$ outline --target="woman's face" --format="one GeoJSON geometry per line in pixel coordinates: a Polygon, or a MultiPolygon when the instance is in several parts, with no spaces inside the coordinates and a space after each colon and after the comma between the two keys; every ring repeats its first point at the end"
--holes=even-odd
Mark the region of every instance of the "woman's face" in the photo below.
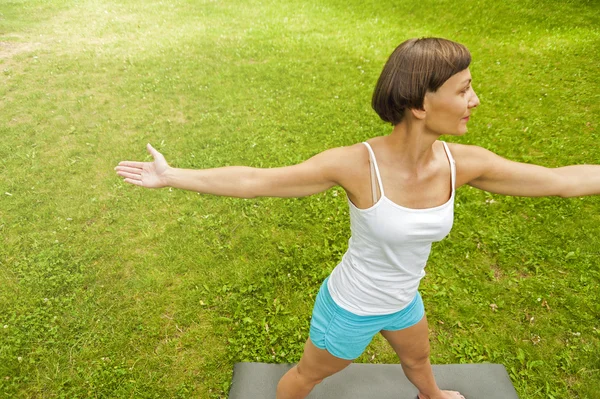
{"type": "Polygon", "coordinates": [[[427,129],[438,134],[461,135],[467,132],[467,124],[470,115],[473,108],[479,105],[479,100],[471,84],[471,75],[468,68],[450,77],[436,92],[427,92],[424,99],[425,121],[427,129]]]}

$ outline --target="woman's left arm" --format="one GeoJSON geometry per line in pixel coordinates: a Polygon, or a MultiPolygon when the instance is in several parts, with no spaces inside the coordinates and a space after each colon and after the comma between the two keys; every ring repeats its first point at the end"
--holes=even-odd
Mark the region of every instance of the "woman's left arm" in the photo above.
{"type": "Polygon", "coordinates": [[[456,159],[458,179],[459,185],[468,184],[479,189],[498,194],[517,196],[535,197],[546,196],[575,197],[600,194],[600,165],[576,165],[554,168],[549,168],[537,165],[516,162],[508,160],[486,149],[475,146],[454,144],[451,149],[456,159]]]}

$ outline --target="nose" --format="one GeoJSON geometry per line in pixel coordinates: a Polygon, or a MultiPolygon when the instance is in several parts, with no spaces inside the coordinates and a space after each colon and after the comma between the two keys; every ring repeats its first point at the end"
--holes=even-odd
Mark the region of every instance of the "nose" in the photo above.
{"type": "Polygon", "coordinates": [[[477,107],[480,103],[480,101],[475,91],[473,89],[472,94],[472,95],[469,100],[468,107],[471,108],[477,107]]]}

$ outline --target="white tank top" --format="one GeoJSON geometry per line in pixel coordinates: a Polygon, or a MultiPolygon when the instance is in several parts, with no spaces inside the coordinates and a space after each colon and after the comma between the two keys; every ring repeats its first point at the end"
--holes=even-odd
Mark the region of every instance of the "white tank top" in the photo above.
{"type": "Polygon", "coordinates": [[[381,315],[393,313],[403,309],[414,299],[421,279],[426,275],[424,270],[433,242],[441,241],[450,231],[453,224],[456,170],[454,161],[446,143],[442,142],[450,164],[452,193],[450,199],[442,205],[430,208],[420,209],[406,208],[395,203],[386,197],[374,153],[369,144],[365,142],[375,172],[381,195],[380,199],[368,209],[359,209],[348,199],[350,210],[351,233],[348,248],[341,261],[334,269],[328,281],[328,288],[333,299],[340,307],[358,315],[381,315]]]}

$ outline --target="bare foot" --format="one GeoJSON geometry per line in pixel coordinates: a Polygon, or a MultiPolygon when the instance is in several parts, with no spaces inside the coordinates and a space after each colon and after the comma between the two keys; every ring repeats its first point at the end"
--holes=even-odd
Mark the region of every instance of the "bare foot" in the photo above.
{"type": "Polygon", "coordinates": [[[434,396],[427,396],[419,394],[418,395],[418,399],[466,399],[463,395],[456,391],[442,391],[441,390],[440,395],[434,396]]]}

